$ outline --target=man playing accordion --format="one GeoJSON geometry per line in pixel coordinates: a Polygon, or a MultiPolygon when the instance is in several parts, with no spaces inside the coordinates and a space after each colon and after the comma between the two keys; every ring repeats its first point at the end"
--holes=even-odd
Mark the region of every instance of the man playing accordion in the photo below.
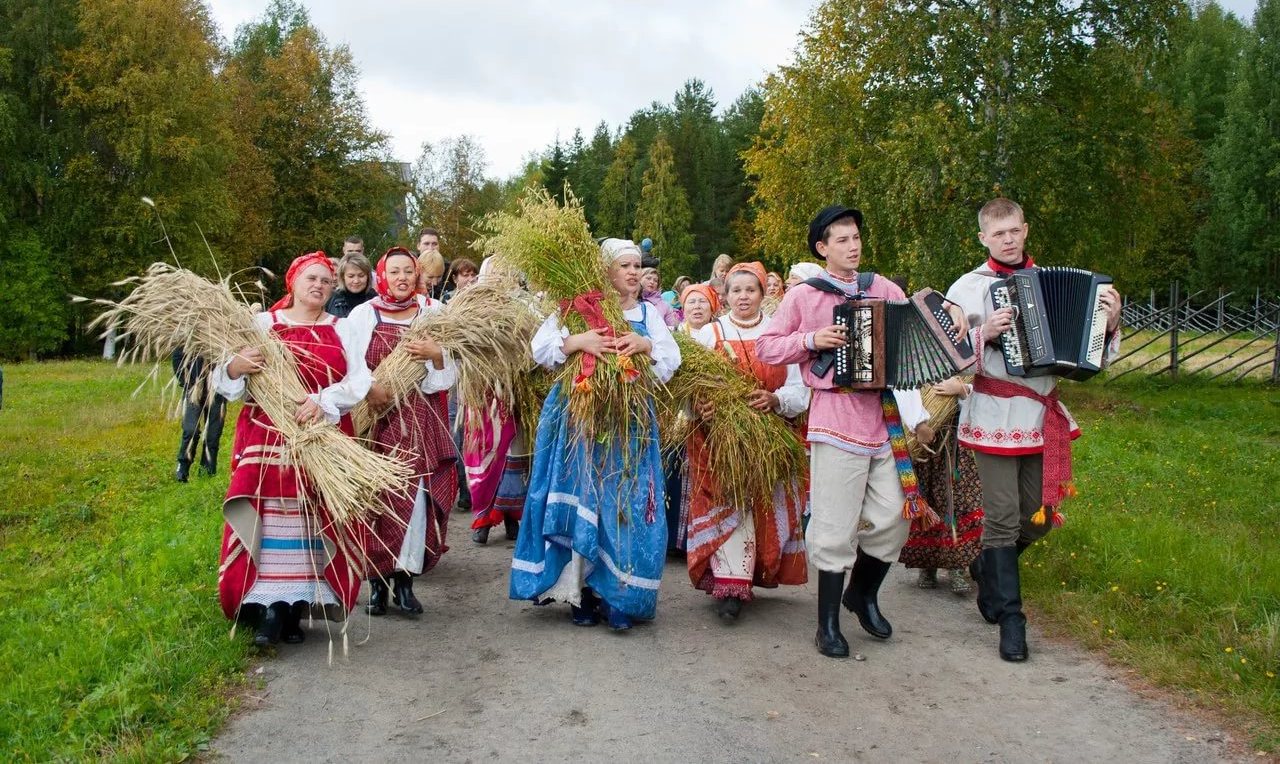
{"type": "Polygon", "coordinates": [[[811,447],[811,515],[805,538],[810,560],[819,572],[819,618],[815,642],[820,654],[837,658],[849,656],[849,646],[838,626],[841,603],[858,617],[861,627],[874,637],[887,639],[893,630],[878,608],[877,594],[884,579],[907,539],[910,521],[904,514],[908,496],[890,441],[891,430],[901,434],[901,424],[891,396],[880,390],[853,390],[837,386],[829,365],[824,373],[815,359],[847,344],[846,327],[833,324],[834,307],[854,296],[904,301],[904,292],[887,278],[858,270],[862,252],[863,216],[858,210],[833,204],[820,211],[809,226],[808,244],[812,255],[826,262],[826,270],[819,276],[788,289],[767,330],[755,341],[758,358],[767,364],[800,364],[804,383],[813,390],[806,436],[811,447]],[[852,572],[848,587],[843,592],[846,569],[852,572]]]}
{"type": "MultiPolygon", "coordinates": [[[[973,392],[961,411],[958,442],[974,451],[981,482],[985,514],[981,556],[969,567],[979,587],[978,607],[986,621],[1000,624],[1000,656],[1009,662],[1026,660],[1025,617],[1022,612],[1018,563],[1019,554],[1062,520],[1056,507],[1075,490],[1071,484],[1070,441],[1080,435],[1079,428],[1058,398],[1056,376],[1016,376],[1008,375],[999,340],[1017,318],[1012,307],[993,309],[990,285],[1018,270],[1035,266],[1025,252],[1028,227],[1020,205],[1000,197],[987,203],[979,213],[979,239],[990,255],[985,262],[956,280],[946,297],[962,307],[973,329],[970,337],[979,357],[973,392]]],[[[1098,299],[1106,314],[1106,358],[1118,352],[1119,296],[1108,286],[1099,290],[1098,299]]]]}

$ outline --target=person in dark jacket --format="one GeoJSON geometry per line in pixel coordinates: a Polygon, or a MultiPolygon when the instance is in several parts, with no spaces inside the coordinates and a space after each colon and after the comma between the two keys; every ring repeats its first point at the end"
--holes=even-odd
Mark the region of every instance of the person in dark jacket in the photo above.
{"type": "Polygon", "coordinates": [[[216,474],[217,458],[227,402],[225,398],[212,391],[208,383],[207,366],[203,358],[193,358],[189,364],[180,348],[173,351],[172,364],[175,376],[183,389],[183,408],[181,444],[178,452],[175,479],[179,482],[187,483],[190,469],[198,451],[200,455],[199,469],[202,474],[211,475],[216,474]],[[202,420],[204,432],[204,444],[201,450],[200,435],[202,420]]]}
{"type": "Polygon", "coordinates": [[[339,286],[334,292],[325,308],[326,312],[340,318],[346,318],[355,307],[375,297],[377,293],[373,288],[372,279],[372,267],[364,255],[357,253],[350,253],[343,256],[337,267],[338,272],[339,286]]]}

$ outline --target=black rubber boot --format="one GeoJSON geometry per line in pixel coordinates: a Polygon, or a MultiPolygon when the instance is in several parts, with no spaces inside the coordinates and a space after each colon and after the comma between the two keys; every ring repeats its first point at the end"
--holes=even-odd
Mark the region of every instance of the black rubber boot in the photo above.
{"type": "Polygon", "coordinates": [[[822,655],[834,658],[845,658],[849,656],[849,646],[840,629],[839,620],[839,613],[841,602],[841,593],[844,586],[844,571],[819,571],[818,590],[818,628],[815,638],[815,645],[822,655]]]}
{"type": "Polygon", "coordinates": [[[600,618],[600,612],[601,601],[590,588],[584,587],[581,591],[581,606],[571,605],[571,617],[574,624],[578,626],[589,627],[598,625],[600,618]]]}
{"type": "Polygon", "coordinates": [[[969,572],[977,588],[977,605],[979,612],[987,622],[993,624],[997,623],[997,616],[992,600],[994,584],[986,578],[986,570],[990,567],[985,558],[988,550],[984,549],[982,553],[969,564],[969,572]]]}
{"type": "Polygon", "coordinates": [[[1026,661],[1028,654],[1026,635],[1026,618],[1022,611],[1020,588],[1020,576],[1018,564],[1018,551],[1016,547],[1003,547],[998,549],[984,550],[985,562],[990,564],[991,570],[989,577],[994,587],[994,601],[998,611],[997,619],[1000,631],[999,655],[1002,659],[1012,662],[1026,661]]]}
{"type": "Polygon", "coordinates": [[[190,463],[179,461],[175,473],[175,481],[182,483],[186,483],[189,481],[190,463]]]}
{"type": "Polygon", "coordinates": [[[880,612],[878,605],[878,592],[892,564],[882,561],[858,549],[849,584],[842,599],[844,606],[856,615],[862,628],[871,635],[880,639],[888,639],[892,633],[892,627],[880,612]]]}
{"type": "Polygon", "coordinates": [[[275,602],[266,608],[254,638],[254,645],[260,649],[279,642],[282,626],[288,614],[288,605],[284,602],[275,602]]]}
{"type": "Polygon", "coordinates": [[[423,613],[423,607],[413,593],[412,584],[412,576],[404,571],[395,571],[393,579],[393,596],[395,604],[403,613],[416,615],[423,613]]]}
{"type": "Polygon", "coordinates": [[[305,641],[306,636],[301,626],[301,620],[308,607],[308,602],[299,601],[291,605],[285,619],[281,633],[281,640],[288,644],[299,644],[305,641]]]}
{"type": "Polygon", "coordinates": [[[518,538],[519,526],[519,520],[509,514],[504,514],[503,520],[505,533],[508,540],[515,540],[518,538]]]}
{"type": "Polygon", "coordinates": [[[366,610],[371,616],[380,616],[385,615],[387,611],[389,592],[386,582],[380,577],[375,577],[370,579],[370,595],[366,610]]]}
{"type": "Polygon", "coordinates": [[[717,613],[720,618],[728,622],[735,622],[739,617],[742,607],[742,601],[739,597],[731,596],[718,601],[717,613]]]}
{"type": "Polygon", "coordinates": [[[490,528],[486,525],[485,527],[474,529],[471,534],[472,541],[478,545],[486,545],[490,534],[490,528]]]}

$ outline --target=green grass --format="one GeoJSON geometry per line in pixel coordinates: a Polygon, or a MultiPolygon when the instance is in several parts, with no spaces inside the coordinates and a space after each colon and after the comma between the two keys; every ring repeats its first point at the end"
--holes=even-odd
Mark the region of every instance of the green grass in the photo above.
{"type": "Polygon", "coordinates": [[[1237,722],[1261,751],[1280,748],[1280,511],[1280,390],[1258,385],[1230,387],[1192,382],[1068,385],[1064,397],[1086,432],[1075,447],[1075,472],[1081,495],[1063,507],[1068,523],[1026,554],[1025,599],[1072,635],[1151,680],[1237,722]]]}
{"type": "MultiPolygon", "coordinates": [[[[0,415],[0,585],[0,760],[77,760],[95,758],[142,761],[177,760],[197,754],[229,712],[249,653],[243,639],[232,640],[218,608],[215,582],[226,475],[177,484],[171,478],[179,431],[153,387],[130,397],[145,373],[96,361],[7,365],[4,406],[0,415]]],[[[222,449],[229,449],[230,425],[222,449]]]]}

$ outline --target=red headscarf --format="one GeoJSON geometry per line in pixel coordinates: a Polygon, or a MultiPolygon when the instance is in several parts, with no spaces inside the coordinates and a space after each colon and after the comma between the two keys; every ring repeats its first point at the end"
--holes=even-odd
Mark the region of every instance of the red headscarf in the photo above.
{"type": "Polygon", "coordinates": [[[681,294],[680,299],[681,305],[684,305],[689,295],[695,292],[704,296],[709,302],[711,306],[711,313],[713,317],[720,312],[720,301],[719,296],[715,288],[707,284],[691,284],[685,288],[681,294]]]}
{"type": "Polygon", "coordinates": [[[733,265],[729,270],[725,277],[726,286],[729,280],[735,273],[742,272],[750,273],[756,277],[763,293],[767,285],[767,276],[764,266],[758,261],[752,261],[733,265]]]}
{"type": "Polygon", "coordinates": [[[402,311],[417,304],[417,295],[416,291],[417,279],[417,258],[406,248],[397,246],[387,250],[377,263],[374,273],[374,286],[378,296],[372,300],[373,306],[379,309],[394,312],[402,311]],[[414,288],[406,299],[402,301],[393,300],[386,274],[386,265],[391,256],[403,256],[409,258],[414,266],[414,288]]]}
{"type": "Polygon", "coordinates": [[[296,277],[309,266],[316,264],[322,264],[336,280],[337,272],[326,254],[322,251],[315,251],[299,256],[293,260],[286,272],[285,277],[286,294],[269,308],[270,311],[290,308],[293,304],[292,288],[296,277]]]}

